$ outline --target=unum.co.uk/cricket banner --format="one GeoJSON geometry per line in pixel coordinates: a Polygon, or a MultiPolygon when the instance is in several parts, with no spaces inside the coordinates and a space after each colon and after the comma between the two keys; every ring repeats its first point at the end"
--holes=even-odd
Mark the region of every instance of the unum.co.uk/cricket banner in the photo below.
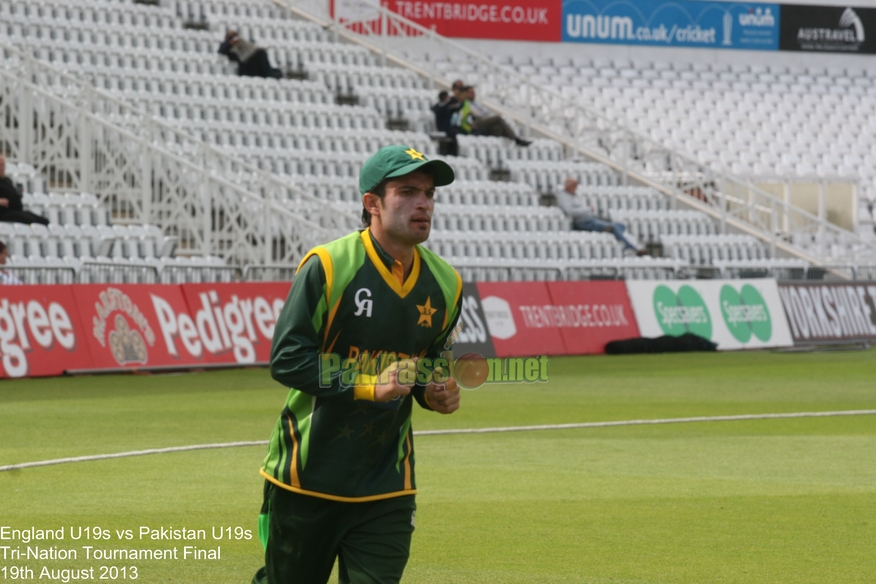
{"type": "Polygon", "coordinates": [[[769,279],[746,280],[631,281],[626,284],[642,337],[656,337],[664,335],[678,336],[688,332],[693,333],[717,343],[719,350],[792,346],[793,342],[775,280],[769,279]]]}

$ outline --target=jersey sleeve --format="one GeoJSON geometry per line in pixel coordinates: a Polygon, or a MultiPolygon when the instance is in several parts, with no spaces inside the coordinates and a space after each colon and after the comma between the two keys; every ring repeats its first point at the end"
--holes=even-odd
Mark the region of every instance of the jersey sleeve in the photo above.
{"type": "Polygon", "coordinates": [[[326,280],[319,256],[313,255],[299,268],[287,299],[276,324],[271,352],[270,369],[272,377],[287,388],[293,388],[318,397],[343,397],[353,398],[353,387],[342,387],[340,381],[340,371],[324,375],[322,369],[320,336],[324,332],[327,310],[325,291],[326,280]]]}

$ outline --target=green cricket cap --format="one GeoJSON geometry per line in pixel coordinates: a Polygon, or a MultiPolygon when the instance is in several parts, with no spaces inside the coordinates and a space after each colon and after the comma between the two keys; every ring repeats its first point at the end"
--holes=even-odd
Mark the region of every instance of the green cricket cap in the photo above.
{"type": "Polygon", "coordinates": [[[430,160],[422,153],[406,145],[390,145],[382,148],[368,159],[363,165],[359,177],[359,188],[362,195],[370,191],[386,179],[400,177],[419,170],[429,173],[433,178],[435,187],[449,185],[455,180],[454,170],[446,162],[439,160],[430,160]]]}

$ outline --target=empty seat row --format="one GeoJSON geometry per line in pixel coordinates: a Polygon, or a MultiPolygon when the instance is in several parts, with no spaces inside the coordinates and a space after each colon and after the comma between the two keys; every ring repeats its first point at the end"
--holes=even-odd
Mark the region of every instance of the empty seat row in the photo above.
{"type": "Polygon", "coordinates": [[[650,210],[632,210],[614,209],[609,212],[611,220],[624,224],[630,234],[642,241],[656,241],[665,235],[704,235],[717,234],[718,227],[713,220],[703,213],[694,211],[650,210]]]}
{"type": "Polygon", "coordinates": [[[121,283],[163,283],[167,284],[229,282],[239,280],[239,269],[226,265],[223,259],[216,256],[168,258],[80,258],[24,257],[12,254],[5,268],[24,284],[121,283]]]}
{"type": "Polygon", "coordinates": [[[507,160],[517,160],[560,161],[564,159],[564,154],[562,146],[554,140],[534,139],[529,147],[523,148],[517,146],[509,140],[497,137],[470,135],[461,134],[457,136],[460,155],[474,157],[490,167],[502,167],[507,160]]]}
{"type": "Polygon", "coordinates": [[[547,233],[508,232],[442,233],[436,232],[431,236],[426,245],[443,257],[452,258],[502,259],[515,260],[571,260],[618,259],[624,257],[624,246],[616,241],[611,235],[599,233],[575,234],[579,237],[553,237],[547,233]]]}
{"type": "Polygon", "coordinates": [[[767,250],[761,242],[752,236],[734,235],[711,235],[705,236],[663,235],[660,239],[665,256],[681,260],[686,263],[697,265],[712,265],[717,262],[731,260],[749,260],[764,259],[769,257],[767,250]]]}
{"type": "Polygon", "coordinates": [[[69,193],[53,193],[47,194],[36,192],[23,195],[22,202],[25,208],[35,213],[46,217],[51,225],[107,225],[109,221],[107,210],[100,203],[95,195],[88,193],[77,194],[69,193]]]}
{"type": "Polygon", "coordinates": [[[125,258],[129,259],[170,257],[176,248],[177,238],[165,236],[157,226],[151,225],[112,226],[104,225],[64,225],[50,224],[46,226],[40,224],[0,223],[0,239],[4,240],[12,254],[24,257],[67,258],[85,258],[104,257],[125,258]]]}

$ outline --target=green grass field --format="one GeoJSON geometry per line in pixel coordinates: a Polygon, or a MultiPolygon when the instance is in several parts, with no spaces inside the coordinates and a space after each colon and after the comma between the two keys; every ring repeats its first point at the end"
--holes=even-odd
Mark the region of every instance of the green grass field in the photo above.
{"type": "MultiPolygon", "coordinates": [[[[408,583],[862,583],[876,582],[876,416],[714,422],[471,435],[417,437],[418,514],[412,553],[404,581],[408,583]]],[[[179,548],[192,542],[137,540],[140,526],[203,529],[237,527],[252,531],[253,539],[193,542],[203,549],[221,546],[222,560],[83,561],[72,562],[9,558],[18,542],[0,539],[0,581],[11,581],[14,567],[30,566],[37,582],[41,567],[137,566],[140,583],[247,583],[262,560],[255,530],[263,484],[257,472],[265,447],[258,446],[123,458],[0,472],[0,528],[66,529],[65,542],[31,542],[44,548],[179,548]],[[70,527],[109,529],[110,540],[69,540],[70,527]],[[116,530],[133,529],[134,541],[117,539],[116,530]]],[[[765,352],[619,357],[553,358],[549,383],[528,385],[490,385],[463,394],[463,409],[449,417],[418,410],[414,424],[416,430],[790,412],[876,409],[876,351],[799,354],[765,352]]],[[[0,466],[47,459],[196,444],[267,439],[286,394],[263,369],[251,369],[178,375],[104,376],[0,382],[0,466]]]]}

